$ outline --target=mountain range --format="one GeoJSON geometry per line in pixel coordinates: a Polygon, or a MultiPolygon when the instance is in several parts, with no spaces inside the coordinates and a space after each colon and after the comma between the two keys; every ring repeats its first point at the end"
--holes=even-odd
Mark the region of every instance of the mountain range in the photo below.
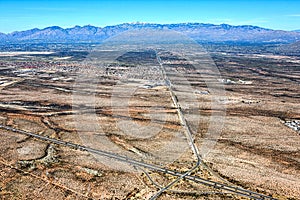
{"type": "Polygon", "coordinates": [[[0,33],[0,42],[25,41],[30,41],[59,42],[100,42],[110,37],[128,30],[145,28],[162,29],[168,29],[180,32],[198,41],[211,42],[265,42],[263,43],[272,42],[277,42],[288,43],[295,42],[300,40],[300,32],[294,31],[273,30],[250,25],[234,26],[226,24],[216,25],[212,24],[196,23],[161,24],[145,23],[126,23],[122,24],[103,27],[103,28],[90,25],[82,26],[76,26],[72,28],[67,28],[65,29],[58,26],[53,26],[42,29],[35,28],[30,30],[13,32],[8,34],[0,33]]]}

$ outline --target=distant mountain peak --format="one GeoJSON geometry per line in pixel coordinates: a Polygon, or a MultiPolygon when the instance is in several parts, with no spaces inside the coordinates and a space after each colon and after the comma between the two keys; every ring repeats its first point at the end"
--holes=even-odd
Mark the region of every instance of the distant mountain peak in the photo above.
{"type": "Polygon", "coordinates": [[[87,25],[81,26],[84,27],[90,27],[97,28],[94,26],[89,24],[87,25]]]}
{"type": "Polygon", "coordinates": [[[130,22],[129,24],[138,24],[143,25],[150,24],[152,23],[143,22],[138,21],[134,22],[130,22]]]}
{"type": "Polygon", "coordinates": [[[47,27],[41,30],[51,29],[54,30],[65,30],[59,26],[49,26],[51,27],[47,27]]]}
{"type": "Polygon", "coordinates": [[[68,42],[93,41],[100,41],[120,33],[131,29],[140,28],[164,29],[164,28],[180,32],[198,41],[219,42],[229,41],[238,42],[295,42],[300,39],[300,32],[273,30],[251,25],[243,25],[235,26],[227,24],[222,24],[218,25],[206,23],[191,22],[183,23],[163,24],[139,22],[133,22],[127,23],[103,27],[103,28],[94,26],[89,24],[82,26],[77,25],[71,28],[67,28],[65,29],[58,26],[52,26],[41,29],[36,28],[24,31],[18,31],[7,34],[0,34],[0,41],[16,41],[25,40],[23,41],[34,40],[63,42],[70,41],[68,42]]]}

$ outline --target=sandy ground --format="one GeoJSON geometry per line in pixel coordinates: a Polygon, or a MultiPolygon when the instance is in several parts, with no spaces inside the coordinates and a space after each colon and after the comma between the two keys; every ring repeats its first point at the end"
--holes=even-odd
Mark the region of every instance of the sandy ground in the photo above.
{"type": "MultiPolygon", "coordinates": [[[[137,77],[128,85],[118,82],[117,73],[123,73],[127,69],[123,67],[114,74],[100,76],[95,92],[90,94],[93,82],[88,83],[89,87],[80,87],[81,93],[76,93],[76,102],[72,90],[77,73],[49,72],[51,78],[46,78],[44,69],[32,75],[1,87],[0,118],[1,124],[66,141],[84,145],[96,145],[97,148],[111,150],[137,159],[144,158],[147,162],[182,171],[190,169],[195,163],[195,159],[189,147],[175,109],[166,86],[143,87],[148,83],[137,77]],[[145,127],[144,132],[134,132],[134,128],[126,127],[133,131],[135,135],[125,131],[123,125],[129,126],[131,121],[140,127],[145,127]],[[115,95],[116,84],[124,91],[129,88],[137,88],[134,93],[115,95]],[[116,149],[109,146],[101,146],[101,140],[110,142],[116,149]],[[128,100],[128,104],[114,103],[128,100]],[[148,131],[154,135],[142,135],[148,131]],[[169,157],[161,155],[170,152],[169,157]],[[95,102],[89,100],[95,97],[95,102]]],[[[201,177],[242,187],[281,199],[300,199],[300,133],[283,124],[287,120],[300,120],[299,89],[300,72],[298,67],[281,75],[279,66],[275,69],[260,65],[254,70],[253,66],[237,61],[223,61],[222,76],[234,80],[249,80],[252,84],[225,84],[226,97],[218,102],[223,111],[212,106],[213,93],[193,93],[195,99],[185,87],[175,87],[187,120],[190,124],[197,145],[203,154],[204,160],[209,169],[202,166],[193,174],[201,177]],[[219,127],[215,123],[220,123],[221,127],[215,139],[208,134],[210,127],[219,127]],[[222,116],[224,109],[226,115],[222,116]]],[[[88,153],[40,141],[8,131],[0,130],[0,199],[148,199],[158,190],[143,170],[127,171],[117,170],[123,166],[108,166],[103,160],[88,153]]],[[[188,181],[181,181],[158,199],[247,199],[231,194],[209,194],[216,190],[188,181]]],[[[202,80],[203,76],[193,74],[190,70],[180,70],[192,84],[194,91],[208,91],[202,80]]],[[[149,174],[155,182],[161,185],[166,185],[175,178],[149,170],[149,174]]],[[[16,69],[14,73],[25,73],[20,69],[16,69]]],[[[2,52],[1,56],[15,54],[2,52]]],[[[174,81],[181,81],[175,76],[174,81]]]]}

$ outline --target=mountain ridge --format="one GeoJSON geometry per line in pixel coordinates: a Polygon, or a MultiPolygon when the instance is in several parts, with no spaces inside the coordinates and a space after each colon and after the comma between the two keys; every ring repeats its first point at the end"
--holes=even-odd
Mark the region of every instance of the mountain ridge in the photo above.
{"type": "Polygon", "coordinates": [[[11,33],[3,34],[5,33],[0,33],[0,41],[28,41],[32,40],[51,41],[63,42],[74,41],[100,41],[128,30],[146,28],[161,29],[168,29],[180,32],[196,40],[203,41],[221,42],[226,41],[262,42],[287,42],[285,43],[300,41],[300,32],[291,31],[275,30],[249,25],[241,25],[235,26],[227,24],[222,24],[218,25],[205,23],[178,23],[168,24],[146,23],[123,23],[123,24],[101,27],[92,26],[92,25],[76,26],[69,28],[62,28],[58,26],[52,26],[41,29],[37,28],[23,31],[15,31],[11,33]]]}

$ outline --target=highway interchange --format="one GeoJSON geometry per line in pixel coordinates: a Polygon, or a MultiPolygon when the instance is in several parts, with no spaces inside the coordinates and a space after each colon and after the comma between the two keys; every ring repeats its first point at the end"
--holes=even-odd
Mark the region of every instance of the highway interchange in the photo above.
{"type": "Polygon", "coordinates": [[[270,199],[275,200],[275,198],[261,194],[245,189],[238,187],[231,186],[221,183],[209,180],[204,179],[199,177],[190,175],[186,173],[179,172],[154,165],[139,161],[123,156],[108,152],[104,151],[73,143],[60,140],[45,136],[21,130],[8,126],[0,125],[1,129],[32,137],[36,139],[41,140],[52,143],[57,145],[61,145],[69,147],[78,150],[82,151],[86,151],[90,153],[114,159],[120,161],[128,163],[134,166],[141,167],[151,170],[167,174],[178,177],[201,184],[217,189],[224,190],[222,191],[233,193],[241,196],[248,197],[252,199],[270,199]]]}
{"type": "Polygon", "coordinates": [[[10,126],[0,125],[0,128],[7,131],[25,135],[40,140],[58,145],[66,146],[77,150],[84,151],[101,156],[114,159],[118,161],[124,162],[138,168],[145,169],[162,173],[177,177],[174,181],[165,186],[161,187],[159,191],[151,197],[151,200],[158,198],[162,193],[170,189],[174,184],[183,179],[204,185],[212,188],[216,190],[220,193],[229,193],[247,197],[251,199],[275,199],[275,198],[239,187],[226,184],[210,180],[205,179],[197,176],[191,175],[194,170],[198,169],[201,164],[205,165],[202,161],[201,156],[197,147],[194,142],[193,136],[191,132],[190,128],[186,120],[182,111],[181,106],[177,99],[176,95],[172,89],[172,85],[171,82],[166,74],[165,68],[160,58],[156,52],[156,57],[158,62],[169,93],[172,100],[173,105],[176,110],[181,126],[184,128],[190,147],[196,158],[196,163],[192,168],[185,172],[180,172],[162,167],[157,165],[147,163],[143,161],[135,160],[131,158],[98,149],[91,148],[87,146],[65,141],[58,139],[29,132],[14,128],[10,126]]]}

